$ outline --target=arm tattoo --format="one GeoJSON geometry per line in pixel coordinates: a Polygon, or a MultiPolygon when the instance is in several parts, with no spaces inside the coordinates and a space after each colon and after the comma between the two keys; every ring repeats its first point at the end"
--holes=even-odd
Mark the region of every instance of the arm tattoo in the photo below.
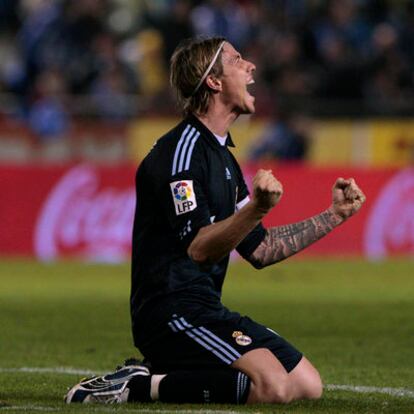
{"type": "Polygon", "coordinates": [[[267,229],[267,234],[261,243],[252,254],[249,259],[253,266],[257,268],[262,268],[280,261],[302,250],[327,234],[343,221],[330,210],[326,210],[320,214],[298,223],[280,226],[267,229]]]}

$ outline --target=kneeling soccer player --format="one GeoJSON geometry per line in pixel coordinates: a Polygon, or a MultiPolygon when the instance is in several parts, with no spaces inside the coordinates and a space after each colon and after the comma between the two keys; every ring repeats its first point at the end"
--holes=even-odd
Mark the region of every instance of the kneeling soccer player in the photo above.
{"type": "Polygon", "coordinates": [[[128,363],[112,374],[85,380],[71,389],[66,397],[66,402],[144,402],[157,401],[180,403],[285,403],[299,399],[316,399],[322,395],[322,384],[318,372],[302,354],[277,333],[245,316],[227,309],[221,302],[221,292],[231,251],[235,249],[256,268],[268,266],[291,256],[324,236],[360,209],[366,198],[353,179],[338,178],[332,189],[332,205],[320,214],[298,223],[265,229],[260,221],[279,201],[283,192],[282,185],[269,170],[259,170],[253,180],[253,191],[250,199],[239,165],[228,148],[234,146],[229,131],[230,125],[242,114],[252,114],[255,110],[255,99],[248,91],[248,85],[254,83],[255,65],[245,59],[223,38],[189,39],[177,48],[171,60],[171,82],[183,107],[185,119],[160,139],[140,165],[136,178],[137,200],[133,237],[131,311],[133,332],[135,344],[148,362],[148,366],[128,363]]]}

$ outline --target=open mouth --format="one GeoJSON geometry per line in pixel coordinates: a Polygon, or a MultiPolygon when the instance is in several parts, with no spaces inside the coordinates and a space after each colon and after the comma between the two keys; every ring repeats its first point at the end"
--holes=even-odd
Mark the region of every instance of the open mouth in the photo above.
{"type": "Polygon", "coordinates": [[[249,80],[246,85],[246,89],[248,94],[253,97],[252,93],[251,92],[252,88],[253,87],[251,86],[255,84],[255,82],[253,78],[249,80]]]}

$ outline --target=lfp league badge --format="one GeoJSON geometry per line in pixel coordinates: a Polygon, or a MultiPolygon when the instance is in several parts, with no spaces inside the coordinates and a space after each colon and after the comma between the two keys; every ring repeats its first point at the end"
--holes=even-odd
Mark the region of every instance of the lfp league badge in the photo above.
{"type": "Polygon", "coordinates": [[[171,191],[173,197],[176,215],[181,215],[194,210],[197,206],[195,195],[193,187],[193,180],[184,180],[182,181],[175,181],[170,184],[171,191]]]}

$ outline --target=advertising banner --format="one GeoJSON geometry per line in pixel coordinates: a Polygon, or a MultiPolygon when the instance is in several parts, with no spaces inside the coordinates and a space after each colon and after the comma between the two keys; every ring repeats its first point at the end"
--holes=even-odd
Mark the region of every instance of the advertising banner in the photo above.
{"type": "MultiPolygon", "coordinates": [[[[132,165],[102,166],[89,164],[59,166],[0,166],[1,197],[0,210],[1,224],[0,253],[1,257],[18,255],[33,257],[47,261],[68,258],[115,262],[129,260],[131,248],[131,238],[135,201],[134,177],[136,167],[132,165]]],[[[354,177],[367,196],[367,201],[360,213],[299,255],[334,256],[363,256],[373,259],[378,259],[396,255],[414,255],[414,167],[402,170],[388,169],[369,169],[319,168],[296,165],[278,165],[269,163],[265,168],[271,168],[284,187],[284,194],[281,201],[266,217],[264,223],[267,227],[297,222],[319,213],[331,204],[331,189],[337,177],[354,177]]],[[[257,169],[264,166],[251,164],[242,166],[249,185],[257,169]]]]}

